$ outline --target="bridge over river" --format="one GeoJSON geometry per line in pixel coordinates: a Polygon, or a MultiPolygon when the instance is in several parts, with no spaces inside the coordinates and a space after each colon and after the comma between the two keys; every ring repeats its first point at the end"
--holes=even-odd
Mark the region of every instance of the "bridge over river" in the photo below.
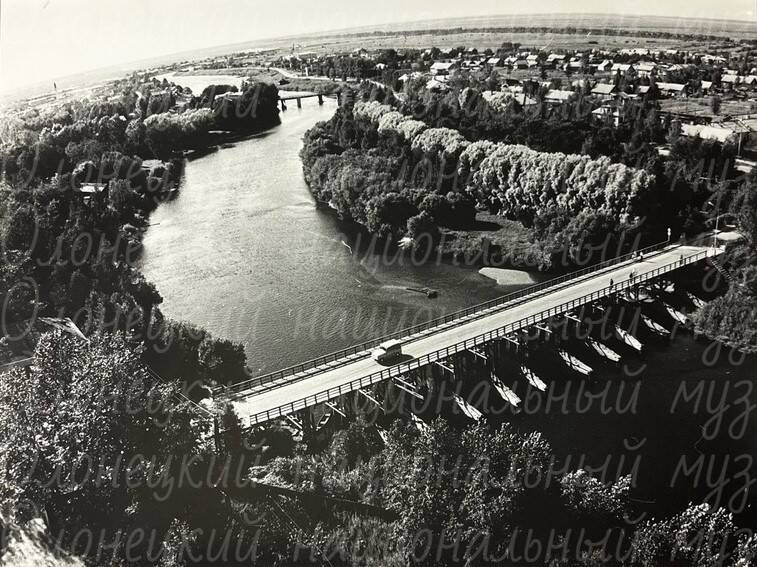
{"type": "Polygon", "coordinates": [[[390,380],[401,381],[403,375],[434,364],[447,368],[445,361],[466,350],[482,357],[481,348],[493,341],[514,341],[518,333],[541,324],[555,317],[569,315],[582,307],[627,290],[631,290],[682,268],[722,254],[724,247],[701,244],[676,244],[662,243],[644,250],[641,260],[630,254],[528,288],[501,298],[404,331],[347,349],[298,366],[215,391],[216,398],[229,400],[245,426],[252,427],[322,404],[328,405],[342,396],[390,380]],[[384,339],[396,338],[402,341],[404,358],[400,363],[387,367],[372,359],[369,351],[384,339]]]}
{"type": "Polygon", "coordinates": [[[302,108],[302,99],[317,98],[319,105],[323,105],[325,97],[335,98],[339,103],[339,97],[335,95],[325,95],[321,93],[306,91],[283,91],[279,91],[279,100],[282,111],[288,110],[287,109],[286,103],[295,100],[298,108],[302,108]]]}

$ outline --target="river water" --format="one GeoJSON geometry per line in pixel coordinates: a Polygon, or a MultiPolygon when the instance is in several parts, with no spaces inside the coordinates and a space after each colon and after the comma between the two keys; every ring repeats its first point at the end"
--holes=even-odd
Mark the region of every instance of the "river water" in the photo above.
{"type": "Polygon", "coordinates": [[[303,179],[299,152],[305,130],[333,115],[337,104],[328,98],[322,107],[314,99],[305,99],[301,110],[291,103],[279,127],[187,163],[178,198],[162,205],[150,216],[152,225],[145,236],[142,271],[164,297],[162,309],[167,316],[202,326],[217,336],[244,344],[250,368],[256,374],[280,369],[493,298],[523,285],[497,285],[471,267],[454,266],[429,258],[385,254],[383,249],[354,234],[330,212],[317,209],[303,179]],[[407,289],[429,287],[440,291],[437,300],[407,289]]]}

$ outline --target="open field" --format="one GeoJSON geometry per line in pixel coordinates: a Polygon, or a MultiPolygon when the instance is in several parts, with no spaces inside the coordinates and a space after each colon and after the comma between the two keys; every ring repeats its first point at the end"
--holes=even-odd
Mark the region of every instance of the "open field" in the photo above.
{"type": "Polygon", "coordinates": [[[320,53],[352,50],[357,48],[374,49],[423,49],[431,47],[447,48],[461,46],[473,46],[481,50],[486,48],[497,49],[505,42],[519,43],[524,47],[543,49],[614,49],[644,47],[652,50],[673,49],[699,49],[707,45],[700,42],[683,42],[676,40],[670,40],[624,36],[604,36],[546,33],[547,34],[523,33],[479,32],[475,33],[455,31],[456,32],[417,35],[393,34],[338,38],[324,38],[323,42],[302,43],[300,49],[320,53]]]}

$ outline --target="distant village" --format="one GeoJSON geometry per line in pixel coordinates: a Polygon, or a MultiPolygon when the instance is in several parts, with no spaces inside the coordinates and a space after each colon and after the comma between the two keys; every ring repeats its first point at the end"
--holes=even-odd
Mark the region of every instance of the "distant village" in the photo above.
{"type": "MultiPolygon", "coordinates": [[[[630,48],[611,51],[598,49],[567,51],[522,50],[518,44],[505,44],[496,51],[489,49],[479,51],[476,47],[432,48],[421,50],[375,50],[357,49],[348,53],[320,55],[313,52],[292,53],[277,58],[272,64],[304,77],[340,79],[372,79],[392,87],[400,94],[407,81],[425,81],[425,89],[444,93],[459,76],[478,77],[487,87],[483,95],[492,102],[513,99],[522,107],[542,105],[561,105],[578,99],[591,105],[592,118],[617,126],[621,120],[625,101],[639,99],[659,101],[660,115],[680,122],[682,135],[735,144],[739,158],[738,168],[748,170],[757,164],[757,58],[725,51],[720,54],[693,52],[676,49],[656,51],[646,48],[630,48]]],[[[663,156],[667,149],[660,146],[659,151],[663,156]]]]}

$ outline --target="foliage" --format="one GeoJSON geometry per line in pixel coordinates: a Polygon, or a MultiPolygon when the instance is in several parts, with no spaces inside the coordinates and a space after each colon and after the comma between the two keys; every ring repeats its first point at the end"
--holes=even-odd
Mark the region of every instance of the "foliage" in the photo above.
{"type": "MultiPolygon", "coordinates": [[[[94,336],[89,343],[58,331],[41,337],[35,355],[35,365],[26,370],[19,369],[8,372],[0,384],[0,452],[3,457],[2,477],[0,497],[5,508],[21,513],[29,503],[49,516],[54,533],[60,532],[64,541],[76,535],[79,528],[114,530],[127,527],[148,527],[149,511],[160,507],[147,483],[148,475],[175,474],[173,460],[203,453],[204,426],[192,418],[191,410],[176,401],[177,390],[169,384],[156,383],[144,370],[138,353],[118,335],[94,336]]],[[[162,531],[160,516],[149,522],[162,531]]],[[[96,553],[98,549],[89,549],[86,553],[96,553]]]]}

